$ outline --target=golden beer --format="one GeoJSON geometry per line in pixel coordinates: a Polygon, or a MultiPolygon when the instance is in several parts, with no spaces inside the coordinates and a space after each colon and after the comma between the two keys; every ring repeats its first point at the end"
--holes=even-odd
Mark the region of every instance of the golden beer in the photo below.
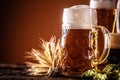
{"type": "Polygon", "coordinates": [[[111,40],[111,47],[108,59],[109,64],[110,63],[119,63],[120,61],[120,33],[112,33],[110,34],[111,40]]]}
{"type": "Polygon", "coordinates": [[[108,55],[109,49],[109,36],[108,31],[105,27],[99,26],[92,26],[92,23],[94,24],[94,21],[92,22],[92,18],[96,19],[96,18],[91,16],[91,12],[93,12],[92,16],[93,15],[96,15],[96,11],[95,14],[93,9],[92,9],[87,5],[76,5],[78,6],[73,6],[69,8],[65,8],[63,14],[62,34],[62,46],[64,49],[65,54],[66,54],[65,58],[63,58],[64,61],[62,67],[63,71],[62,72],[63,75],[68,76],[79,77],[84,71],[88,70],[97,65],[100,64],[105,61],[108,55]],[[104,35],[103,41],[102,44],[104,44],[103,48],[102,53],[99,54],[99,49],[98,44],[99,46],[98,40],[98,36],[100,30],[103,36],[104,35]]]}
{"type": "Polygon", "coordinates": [[[100,8],[102,9],[96,9],[97,13],[97,25],[105,26],[110,32],[114,32],[115,30],[116,16],[116,9],[111,9],[107,8],[109,9],[105,8],[100,8]]]}
{"type": "Polygon", "coordinates": [[[65,72],[64,74],[68,75],[72,74],[76,75],[74,74],[81,74],[85,71],[92,68],[91,63],[92,58],[93,60],[93,54],[95,47],[96,46],[92,44],[92,37],[93,39],[92,33],[92,29],[64,29],[63,31],[63,35],[66,35],[63,38],[64,42],[64,46],[65,52],[67,55],[65,61],[65,68],[64,72],[65,72]]]}

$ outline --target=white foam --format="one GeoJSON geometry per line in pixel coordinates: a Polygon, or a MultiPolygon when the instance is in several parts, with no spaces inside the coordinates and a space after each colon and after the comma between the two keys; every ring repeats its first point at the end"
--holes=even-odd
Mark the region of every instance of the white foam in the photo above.
{"type": "Polygon", "coordinates": [[[67,25],[67,28],[71,28],[82,29],[80,28],[84,29],[82,28],[86,29],[91,28],[90,25],[91,25],[90,12],[90,7],[87,5],[75,5],[77,6],[73,6],[69,8],[65,8],[63,14],[63,20],[62,20],[64,24],[63,28],[64,27],[66,27],[65,24],[71,24],[69,25],[71,26],[67,25]]]}
{"type": "Polygon", "coordinates": [[[91,29],[93,27],[91,26],[85,25],[83,26],[72,24],[63,24],[62,27],[62,29],[91,29]]]}
{"type": "Polygon", "coordinates": [[[93,8],[115,8],[115,0],[91,0],[90,3],[90,7],[93,8]]]}

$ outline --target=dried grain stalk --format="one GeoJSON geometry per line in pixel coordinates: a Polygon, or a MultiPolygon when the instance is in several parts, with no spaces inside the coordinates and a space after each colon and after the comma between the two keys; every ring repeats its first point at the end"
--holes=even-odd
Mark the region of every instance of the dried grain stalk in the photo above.
{"type": "Polygon", "coordinates": [[[32,49],[31,52],[26,53],[30,56],[26,56],[33,60],[37,61],[37,63],[33,62],[26,62],[30,67],[29,71],[31,72],[31,75],[47,75],[52,76],[60,74],[62,70],[64,60],[66,56],[64,52],[64,50],[61,45],[61,41],[60,38],[57,42],[56,40],[56,37],[50,37],[52,38],[48,41],[46,41],[42,39],[40,39],[40,49],[32,49]]]}

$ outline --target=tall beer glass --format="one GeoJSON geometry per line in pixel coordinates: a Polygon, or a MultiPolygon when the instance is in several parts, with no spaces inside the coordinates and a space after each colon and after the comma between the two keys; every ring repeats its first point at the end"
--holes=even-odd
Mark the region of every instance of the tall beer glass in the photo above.
{"type": "Polygon", "coordinates": [[[115,30],[116,26],[115,28],[116,24],[116,13],[115,0],[90,0],[90,6],[92,9],[96,9],[97,15],[97,25],[105,26],[109,31],[113,33],[113,32],[117,31],[115,30]]]}

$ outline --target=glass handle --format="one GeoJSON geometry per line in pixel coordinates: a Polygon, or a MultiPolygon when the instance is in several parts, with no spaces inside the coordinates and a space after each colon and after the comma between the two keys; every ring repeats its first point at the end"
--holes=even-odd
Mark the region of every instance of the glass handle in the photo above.
{"type": "Polygon", "coordinates": [[[94,26],[93,29],[94,30],[97,32],[93,35],[95,35],[97,39],[96,38],[94,42],[96,46],[96,50],[95,48],[93,55],[94,53],[94,57],[91,62],[92,67],[93,67],[104,62],[107,58],[109,54],[110,48],[110,35],[108,29],[102,26],[94,26]],[[98,37],[98,30],[101,31],[104,37],[104,47],[102,53],[99,53],[101,54],[99,58],[98,57],[98,52],[99,54],[98,50],[98,39],[97,41],[98,37]]]}

